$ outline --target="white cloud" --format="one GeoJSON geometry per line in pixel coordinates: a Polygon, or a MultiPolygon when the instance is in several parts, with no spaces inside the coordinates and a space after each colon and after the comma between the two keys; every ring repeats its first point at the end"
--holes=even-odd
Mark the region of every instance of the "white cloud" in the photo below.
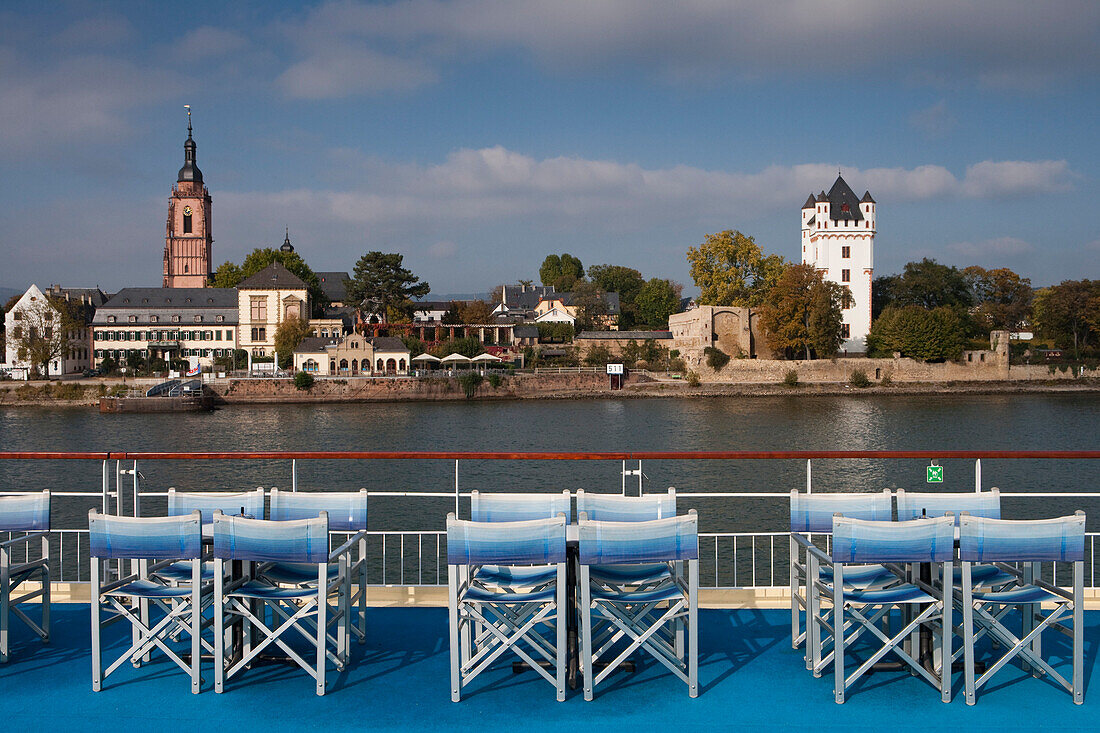
{"type": "MultiPolygon", "coordinates": [[[[1038,89],[1054,81],[1089,77],[1100,68],[1100,55],[1095,39],[1100,32],[1100,4],[1087,0],[1050,0],[1046,3],[1015,0],[958,4],[953,0],[928,0],[914,4],[856,0],[826,6],[809,0],[682,0],[673,4],[663,0],[404,0],[390,3],[358,3],[342,0],[321,5],[287,30],[301,57],[293,66],[317,71],[331,61],[333,51],[374,81],[365,85],[354,74],[324,79],[328,95],[365,93],[390,88],[378,81],[377,54],[386,53],[389,65],[415,64],[420,73],[400,79],[398,88],[430,79],[425,68],[443,69],[447,64],[505,50],[519,50],[546,67],[560,70],[639,69],[664,79],[768,78],[794,74],[802,78],[821,76],[827,84],[858,85],[860,79],[885,74],[922,82],[966,79],[987,86],[1038,89]]],[[[306,91],[308,87],[291,85],[287,92],[306,91]]]]}
{"type": "Polygon", "coordinates": [[[303,60],[292,65],[278,77],[277,82],[287,95],[294,98],[313,99],[335,98],[353,94],[408,90],[433,82],[437,79],[437,72],[421,59],[404,59],[365,48],[350,46],[346,44],[336,44],[313,52],[303,60]]]}
{"type": "MultiPolygon", "coordinates": [[[[220,200],[234,207],[281,209],[315,221],[327,217],[358,224],[387,225],[405,222],[479,222],[540,216],[553,220],[569,219],[607,227],[638,229],[673,220],[718,218],[756,221],[801,203],[808,193],[835,179],[835,167],[825,164],[774,166],[750,173],[709,170],[682,165],[652,170],[636,164],[562,156],[539,159],[500,147],[455,150],[441,163],[431,166],[370,164],[370,175],[363,178],[379,183],[326,191],[300,189],[277,192],[223,193],[220,200]]],[[[913,168],[843,169],[847,182],[871,191],[880,204],[954,197],[983,199],[1056,193],[1070,189],[1076,176],[1065,161],[984,161],[970,166],[961,179],[942,166],[926,165],[913,168]]]]}
{"type": "Polygon", "coordinates": [[[202,26],[185,34],[175,45],[174,53],[180,58],[185,58],[192,63],[197,60],[223,57],[244,51],[249,48],[250,42],[246,37],[237,32],[212,26],[202,26]]]}
{"type": "Polygon", "coordinates": [[[458,249],[457,245],[453,242],[448,240],[442,240],[432,245],[428,250],[429,254],[437,258],[451,258],[457,253],[458,249]]]}

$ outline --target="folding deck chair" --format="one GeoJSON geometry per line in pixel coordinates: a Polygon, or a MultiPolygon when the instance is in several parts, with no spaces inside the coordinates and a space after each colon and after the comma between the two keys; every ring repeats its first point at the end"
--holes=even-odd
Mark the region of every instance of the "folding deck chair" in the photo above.
{"type": "MultiPolygon", "coordinates": [[[[809,605],[813,596],[808,583],[808,548],[813,546],[811,534],[827,536],[831,534],[834,514],[840,513],[848,517],[873,521],[893,521],[892,499],[889,489],[878,493],[802,493],[792,489],[790,504],[790,583],[791,605],[791,642],[794,649],[806,642],[805,666],[817,677],[832,658],[821,655],[820,650],[827,640],[809,638],[815,629],[809,621],[809,605]],[[804,611],[806,615],[805,629],[802,624],[804,611]]],[[[880,565],[873,564],[860,567],[849,567],[845,575],[847,586],[854,588],[866,588],[898,582],[898,578],[880,565]]],[[[828,577],[832,570],[826,566],[819,570],[828,577]]]]}
{"type": "MultiPolygon", "coordinates": [[[[276,521],[290,521],[317,517],[322,510],[328,513],[330,532],[349,535],[341,544],[350,543],[358,549],[357,557],[349,559],[347,578],[350,587],[354,578],[355,591],[348,587],[339,597],[346,605],[330,615],[330,623],[335,623],[341,614],[348,614],[348,627],[356,636],[360,645],[366,642],[366,628],[367,546],[368,494],[366,488],[356,492],[290,492],[271,489],[269,519],[276,521]],[[358,604],[358,611],[353,622],[350,610],[358,604]]],[[[263,572],[265,577],[278,583],[290,585],[311,585],[318,581],[311,565],[281,562],[268,565],[263,572]]],[[[329,565],[330,579],[339,572],[339,565],[329,565]]]]}
{"type": "Polygon", "coordinates": [[[458,520],[452,513],[447,517],[448,589],[451,699],[460,702],[462,690],[509,649],[555,687],[557,701],[565,700],[566,668],[566,519],[563,513],[553,518],[494,522],[458,520]]]}
{"type": "Polygon", "coordinates": [[[35,494],[0,496],[0,533],[10,533],[8,539],[0,540],[0,663],[9,662],[11,616],[20,620],[45,643],[49,643],[50,611],[50,562],[49,543],[50,521],[50,491],[42,491],[35,494]],[[36,598],[40,598],[40,623],[34,622],[20,606],[36,598]],[[37,577],[41,585],[37,590],[18,591],[23,583],[37,577]],[[39,544],[38,557],[33,559],[32,547],[39,544]]]}
{"type": "Polygon", "coordinates": [[[592,521],[582,514],[578,526],[580,571],[581,649],[585,700],[592,700],[595,687],[636,651],[643,649],[687,684],[690,698],[698,695],[698,524],[696,512],[692,509],[688,515],[655,520],[626,522],[592,521]],[[663,564],[669,581],[657,584],[611,583],[592,577],[592,569],[624,565],[631,568],[649,564],[663,564]],[[593,638],[593,620],[614,627],[614,632],[593,638]],[[611,656],[601,672],[594,673],[594,668],[611,656]],[[669,628],[669,637],[657,632],[669,628]],[[683,643],[684,626],[688,642],[683,643]]]}
{"type": "MultiPolygon", "coordinates": [[[[940,691],[943,703],[951,700],[952,589],[954,548],[954,520],[952,516],[897,522],[866,521],[837,515],[833,524],[831,557],[812,546],[807,549],[811,586],[810,621],[815,629],[831,630],[833,641],[834,695],[836,703],[844,703],[847,689],[886,655],[893,654],[940,691]],[[891,564],[899,577],[909,576],[911,581],[883,588],[851,588],[844,578],[848,569],[869,564],[891,564]],[[938,677],[904,648],[905,641],[913,642],[922,625],[930,624],[938,628],[942,662],[938,677]],[[940,587],[923,582],[894,564],[939,564],[940,587]],[[855,643],[862,638],[881,643],[846,676],[847,655],[864,649],[855,643]],[[904,620],[899,631],[891,636],[879,626],[895,607],[903,610],[904,620]],[[824,617],[814,600],[822,596],[832,601],[832,616],[824,617]],[[819,568],[831,568],[831,574],[818,573],[819,568]]],[[[824,638],[824,632],[816,631],[816,638],[824,638]]]]}
{"type": "MultiPolygon", "coordinates": [[[[89,514],[91,583],[92,682],[94,691],[101,691],[103,680],[128,661],[138,668],[156,648],[191,676],[191,692],[199,693],[201,685],[202,614],[209,601],[209,585],[204,586],[201,574],[202,535],[200,513],[196,511],[187,516],[156,518],[139,518],[101,515],[93,508],[89,514]],[[132,630],[132,644],[104,670],[102,662],[101,629],[118,618],[127,620],[132,630]],[[157,576],[157,569],[181,560],[190,561],[191,582],[170,584],[157,576]],[[117,580],[104,584],[104,562],[114,559],[136,560],[137,570],[117,580]],[[186,647],[175,643],[175,637],[183,634],[191,638],[186,647]],[[103,619],[104,605],[109,619],[103,619]]],[[[119,576],[125,572],[120,566],[119,576]]]]}
{"type": "MultiPolygon", "coordinates": [[[[228,516],[216,511],[213,520],[214,551],[215,692],[223,693],[225,681],[249,666],[258,655],[273,644],[279,647],[302,669],[315,679],[317,695],[325,695],[327,663],[331,660],[339,671],[345,667],[348,616],[341,612],[336,637],[338,643],[336,651],[329,650],[328,596],[347,592],[349,552],[355,541],[351,541],[330,552],[328,516],[325,512],[312,519],[276,521],[228,516]],[[267,563],[298,563],[310,566],[316,575],[316,583],[285,587],[263,575],[267,563]],[[225,622],[227,616],[239,618],[243,624],[243,648],[227,665],[225,622]],[[308,643],[315,654],[315,663],[308,662],[282,637],[291,630],[308,643]],[[247,566],[242,575],[226,583],[225,561],[237,561],[247,566]],[[264,635],[257,645],[252,642],[253,629],[264,635]],[[337,563],[340,571],[334,576],[330,575],[329,566],[337,563]]],[[[338,608],[347,608],[341,599],[338,608]]]]}
{"type": "Polygon", "coordinates": [[[972,706],[976,700],[976,692],[1009,662],[1015,660],[1038,677],[1044,676],[1069,691],[1075,704],[1083,704],[1083,599],[1085,514],[1079,511],[1074,515],[1054,519],[1013,521],[963,515],[960,524],[959,550],[962,567],[961,593],[963,612],[965,684],[966,703],[972,706]],[[1042,648],[1043,631],[1057,630],[1071,639],[1071,679],[1067,679],[1053,668],[1042,648]],[[1000,570],[1013,576],[1014,583],[1000,590],[978,589],[972,577],[974,563],[996,563],[1000,570]],[[1073,588],[1069,591],[1040,579],[1041,562],[1071,563],[1073,588]],[[990,662],[982,675],[975,680],[976,642],[984,634],[1000,644],[1004,651],[990,662]],[[1019,611],[1020,636],[1006,625],[1011,610],[1019,611]],[[1021,563],[1021,568],[1005,563],[1021,563]]]}
{"type": "MultiPolygon", "coordinates": [[[[239,515],[254,518],[264,518],[265,493],[263,488],[241,492],[181,492],[171,487],[168,492],[167,516],[186,516],[197,510],[201,513],[203,527],[208,529],[212,524],[214,512],[219,511],[228,515],[239,515]]],[[[181,561],[162,568],[158,571],[158,575],[165,580],[180,582],[189,582],[191,575],[190,561],[181,561]]],[[[204,580],[213,580],[213,568],[212,553],[206,552],[203,560],[202,571],[204,580]]]]}

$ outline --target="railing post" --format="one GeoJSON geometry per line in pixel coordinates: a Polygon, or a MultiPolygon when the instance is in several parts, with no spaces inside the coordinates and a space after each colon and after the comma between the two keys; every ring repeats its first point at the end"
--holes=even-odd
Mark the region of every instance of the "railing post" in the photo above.
{"type": "Polygon", "coordinates": [[[292,459],[292,492],[297,492],[298,477],[296,459],[292,459]]]}
{"type": "Polygon", "coordinates": [[[455,513],[456,519],[459,515],[459,459],[455,459],[455,477],[454,482],[455,504],[455,513]]]}
{"type": "Polygon", "coordinates": [[[102,500],[102,512],[105,514],[109,514],[108,504],[109,490],[109,465],[109,457],[103,460],[101,472],[102,500]]]}
{"type": "Polygon", "coordinates": [[[981,493],[982,479],[981,459],[979,458],[975,460],[975,493],[981,493]]]}
{"type": "Polygon", "coordinates": [[[141,516],[140,511],[140,501],[139,497],[140,493],[139,486],[139,476],[136,459],[135,461],[134,459],[132,467],[133,481],[132,480],[133,492],[133,516],[137,517],[141,516]]]}
{"type": "Polygon", "coordinates": [[[807,494],[811,493],[812,489],[812,476],[811,459],[806,459],[806,490],[807,494]]]}

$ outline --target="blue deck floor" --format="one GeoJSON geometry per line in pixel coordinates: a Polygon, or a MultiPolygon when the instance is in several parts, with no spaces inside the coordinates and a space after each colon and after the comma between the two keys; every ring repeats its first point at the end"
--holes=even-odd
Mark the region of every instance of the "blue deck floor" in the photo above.
{"type": "MultiPolygon", "coordinates": [[[[843,706],[832,702],[831,678],[815,679],[804,670],[801,655],[789,648],[789,615],[782,611],[700,611],[700,697],[690,700],[685,687],[654,662],[597,690],[596,700],[586,703],[578,689],[564,703],[555,702],[553,688],[530,672],[516,675],[504,670],[480,677],[461,703],[450,703],[445,613],[444,609],[370,609],[368,645],[354,647],[351,668],[333,678],[325,698],[314,695],[312,680],[298,670],[275,666],[251,670],[230,683],[222,696],[212,692],[212,668],[204,670],[204,692],[191,696],[187,679],[167,662],[115,672],[101,693],[91,692],[88,609],[82,605],[54,606],[53,643],[44,647],[16,626],[12,662],[0,668],[0,707],[6,720],[41,730],[97,729],[128,730],[224,730],[236,733],[277,730],[472,729],[510,731],[604,727],[635,728],[778,730],[862,729],[898,731],[1100,729],[1100,690],[1088,691],[1100,640],[1100,613],[1086,614],[1086,704],[1075,707],[1067,693],[1013,669],[980,696],[976,707],[965,706],[961,674],[956,675],[954,702],[941,704],[937,692],[917,678],[897,673],[880,673],[860,683],[843,706]]],[[[122,628],[117,625],[109,629],[117,640],[122,628]]]]}

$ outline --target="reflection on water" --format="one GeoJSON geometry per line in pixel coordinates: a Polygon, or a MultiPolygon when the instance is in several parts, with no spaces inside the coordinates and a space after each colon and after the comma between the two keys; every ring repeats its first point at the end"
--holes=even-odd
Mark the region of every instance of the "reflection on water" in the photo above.
{"type": "MultiPolygon", "coordinates": [[[[103,415],[87,409],[0,408],[0,450],[87,450],[389,450],[544,451],[883,449],[1056,450],[1099,449],[1100,395],[913,396],[891,397],[790,395],[770,398],[664,399],[234,406],[209,414],[157,415],[103,415]]],[[[650,491],[674,486],[681,491],[772,491],[783,495],[806,484],[803,461],[651,461],[644,465],[650,491]]],[[[458,471],[461,490],[572,489],[619,491],[621,465],[616,462],[512,461],[463,461],[458,471]]],[[[299,484],[301,488],[449,491],[454,487],[454,461],[299,462],[299,484]]],[[[289,461],[212,462],[146,461],[140,467],[148,489],[290,487],[289,461]]],[[[1000,460],[983,462],[984,486],[1026,491],[1092,490],[1100,485],[1100,462],[1045,462],[1000,460]]],[[[925,488],[924,461],[814,461],[814,489],[925,488]]],[[[0,462],[0,489],[98,488],[99,465],[87,462],[0,462]]],[[[696,501],[705,531],[782,530],[786,522],[786,496],[771,502],[696,501]]],[[[438,529],[451,503],[445,500],[412,502],[380,499],[372,503],[372,528],[438,529]]],[[[972,490],[974,482],[972,461],[945,461],[945,490],[972,490]]],[[[79,527],[87,508],[68,501],[58,520],[79,527]]],[[[1077,500],[1049,500],[1040,506],[1048,514],[1089,507],[1077,500]]],[[[1008,502],[1005,514],[1037,510],[1008,502]]]]}

